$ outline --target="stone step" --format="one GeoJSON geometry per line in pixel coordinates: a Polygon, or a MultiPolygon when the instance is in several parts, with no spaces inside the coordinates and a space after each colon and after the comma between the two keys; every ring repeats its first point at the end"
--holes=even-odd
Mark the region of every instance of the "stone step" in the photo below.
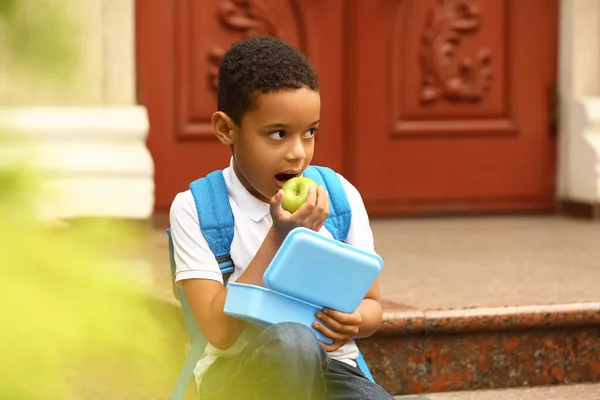
{"type": "MultiPolygon", "coordinates": [[[[401,395],[464,392],[493,389],[592,382],[600,382],[600,305],[596,288],[599,276],[594,260],[598,259],[600,225],[573,223],[569,220],[518,218],[467,220],[380,221],[373,224],[378,246],[387,264],[381,277],[382,298],[397,301],[384,303],[384,326],[373,338],[358,341],[376,381],[394,395],[401,395]],[[480,307],[484,305],[520,305],[515,307],[480,307]],[[415,307],[399,305],[398,302],[419,305],[415,307]],[[542,306],[521,306],[525,304],[542,304],[542,306]]],[[[172,293],[167,246],[164,230],[151,231],[144,251],[131,251],[128,258],[146,262],[126,264],[153,287],[158,297],[179,306],[172,293]]],[[[175,341],[177,346],[186,340],[182,331],[182,339],[175,341]]],[[[168,377],[169,385],[175,377],[168,377]]]]}
{"type": "Polygon", "coordinates": [[[600,382],[600,303],[595,302],[554,305],[456,309],[452,310],[430,309],[426,310],[385,302],[384,325],[377,334],[370,338],[357,341],[377,382],[393,395],[418,394],[593,382],[600,382]]]}
{"type": "Polygon", "coordinates": [[[581,384],[577,385],[541,386],[540,387],[471,391],[439,393],[420,395],[412,395],[400,396],[394,397],[398,400],[575,400],[596,400],[600,399],[600,384],[581,384]]]}

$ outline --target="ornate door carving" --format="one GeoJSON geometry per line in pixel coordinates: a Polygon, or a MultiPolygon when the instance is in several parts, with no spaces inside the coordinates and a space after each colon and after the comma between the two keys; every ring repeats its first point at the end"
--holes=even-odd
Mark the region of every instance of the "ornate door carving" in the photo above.
{"type": "Polygon", "coordinates": [[[503,0],[374,0],[368,4],[354,1],[351,15],[354,25],[347,40],[360,44],[346,64],[355,65],[353,72],[355,112],[351,114],[352,141],[347,167],[362,192],[371,211],[380,213],[463,212],[507,210],[552,210],[554,200],[555,142],[549,131],[548,94],[556,79],[558,1],[536,0],[519,1],[503,0]]]}

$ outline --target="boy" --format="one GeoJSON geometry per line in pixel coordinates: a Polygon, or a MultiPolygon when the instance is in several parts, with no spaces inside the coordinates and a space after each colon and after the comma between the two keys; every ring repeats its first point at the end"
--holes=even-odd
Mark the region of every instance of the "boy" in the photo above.
{"type": "MultiPolygon", "coordinates": [[[[217,138],[232,150],[230,165],[223,172],[235,221],[235,232],[230,254],[236,269],[228,280],[263,286],[262,276],[285,236],[293,228],[303,226],[330,237],[330,233],[323,226],[329,211],[328,195],[324,187],[310,188],[308,201],[292,215],[280,207],[284,196],[281,188],[285,181],[301,174],[313,159],[314,137],[320,121],[320,98],[316,73],[302,54],[289,44],[271,37],[252,37],[234,44],[223,57],[219,71],[217,111],[212,115],[212,125],[217,138]]],[[[393,399],[382,388],[365,378],[356,365],[357,348],[351,339],[371,335],[380,327],[382,316],[378,284],[373,285],[357,310],[350,315],[328,309],[316,314],[314,327],[335,342],[329,345],[320,342],[308,327],[292,323],[278,324],[264,329],[224,314],[223,310],[227,292],[219,267],[200,229],[193,198],[189,190],[176,195],[171,208],[170,219],[176,265],[176,282],[182,286],[198,325],[209,343],[194,372],[200,398],[204,400],[283,399],[393,399]]],[[[352,210],[352,218],[347,240],[348,244],[374,253],[373,239],[366,211],[359,193],[348,181],[340,176],[352,210]]]]}

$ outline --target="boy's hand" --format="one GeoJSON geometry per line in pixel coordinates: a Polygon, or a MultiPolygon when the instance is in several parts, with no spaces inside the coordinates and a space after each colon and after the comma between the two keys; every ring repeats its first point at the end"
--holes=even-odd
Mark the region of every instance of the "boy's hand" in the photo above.
{"type": "Polygon", "coordinates": [[[351,340],[359,333],[359,329],[362,322],[362,317],[358,310],[350,314],[340,312],[335,310],[328,309],[324,309],[320,312],[316,314],[317,318],[323,323],[317,322],[313,323],[313,327],[327,337],[333,340],[332,344],[321,343],[322,347],[328,352],[334,351],[340,348],[347,342],[351,340]]]}
{"type": "Polygon", "coordinates": [[[306,201],[297,211],[292,214],[285,210],[281,207],[284,197],[283,191],[279,190],[277,194],[271,199],[270,206],[270,210],[273,220],[273,225],[282,239],[293,229],[297,227],[305,227],[319,232],[329,214],[329,205],[328,194],[324,187],[319,186],[318,191],[315,187],[311,186],[308,192],[308,196],[306,201]]]}

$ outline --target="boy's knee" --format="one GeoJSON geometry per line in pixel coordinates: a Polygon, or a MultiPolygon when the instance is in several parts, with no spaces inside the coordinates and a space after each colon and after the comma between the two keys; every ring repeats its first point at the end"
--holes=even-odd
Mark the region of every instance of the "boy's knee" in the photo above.
{"type": "Polygon", "coordinates": [[[263,333],[265,339],[269,344],[269,346],[277,356],[286,358],[303,359],[307,361],[317,361],[321,362],[322,358],[325,354],[316,337],[315,333],[309,328],[301,324],[295,323],[281,323],[273,325],[266,329],[263,333]]]}

